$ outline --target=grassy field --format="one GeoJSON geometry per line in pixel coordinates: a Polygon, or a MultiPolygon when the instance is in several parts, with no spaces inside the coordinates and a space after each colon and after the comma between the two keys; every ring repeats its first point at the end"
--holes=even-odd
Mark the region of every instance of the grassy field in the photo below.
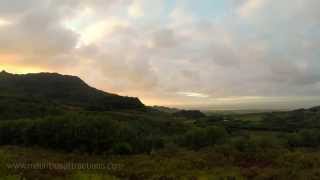
{"type": "Polygon", "coordinates": [[[271,150],[253,155],[247,153],[224,151],[225,147],[220,147],[205,149],[198,151],[178,151],[180,150],[158,152],[151,155],[117,156],[94,156],[72,153],[66,154],[38,148],[24,148],[12,146],[2,146],[0,149],[1,164],[0,173],[1,179],[15,180],[22,179],[37,179],[42,180],[61,179],[87,180],[136,179],[197,179],[201,180],[240,179],[315,179],[320,178],[320,153],[316,151],[299,150],[291,151],[280,149],[276,152],[271,150]],[[36,168],[18,168],[19,164],[38,164],[41,163],[48,163],[64,165],[72,163],[77,164],[103,164],[107,166],[103,169],[58,169],[62,167],[44,169],[36,168]]]}

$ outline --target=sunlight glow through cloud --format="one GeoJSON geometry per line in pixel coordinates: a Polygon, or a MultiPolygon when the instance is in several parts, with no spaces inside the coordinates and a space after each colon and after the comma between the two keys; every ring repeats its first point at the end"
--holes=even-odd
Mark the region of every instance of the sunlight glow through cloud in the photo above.
{"type": "Polygon", "coordinates": [[[128,14],[134,18],[138,18],[144,16],[144,14],[143,10],[141,6],[141,2],[139,0],[135,0],[129,7],[128,10],[128,14]]]}
{"type": "Polygon", "coordinates": [[[7,26],[13,23],[11,23],[11,22],[4,19],[0,18],[0,27],[3,26],[7,26]]]}
{"type": "Polygon", "coordinates": [[[207,98],[210,96],[205,94],[193,92],[178,92],[177,94],[189,97],[203,98],[207,98]]]}

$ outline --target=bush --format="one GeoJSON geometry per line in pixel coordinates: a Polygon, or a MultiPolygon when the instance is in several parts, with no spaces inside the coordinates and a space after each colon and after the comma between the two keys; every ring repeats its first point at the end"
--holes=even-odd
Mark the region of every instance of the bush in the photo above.
{"type": "Polygon", "coordinates": [[[213,126],[206,129],[206,134],[208,142],[209,145],[213,145],[224,142],[226,138],[228,135],[227,131],[224,128],[220,127],[213,126]]]}
{"type": "Polygon", "coordinates": [[[191,130],[190,130],[185,134],[184,139],[184,144],[189,147],[196,150],[208,145],[207,139],[207,135],[205,130],[201,128],[195,128],[191,130]]]}
{"type": "Polygon", "coordinates": [[[249,138],[243,137],[236,137],[238,138],[234,138],[231,143],[232,143],[236,150],[237,150],[241,152],[246,152],[253,153],[257,151],[258,147],[255,141],[250,140],[249,138]]]}
{"type": "Polygon", "coordinates": [[[303,130],[299,132],[300,136],[301,136],[302,144],[303,146],[310,147],[316,147],[320,145],[320,133],[318,131],[314,130],[303,130]]]}
{"type": "Polygon", "coordinates": [[[132,153],[132,148],[130,144],[126,143],[119,143],[115,144],[112,148],[112,152],[115,154],[122,155],[128,155],[132,153]]]}
{"type": "Polygon", "coordinates": [[[287,134],[289,135],[285,136],[287,143],[288,146],[291,147],[297,147],[301,146],[302,140],[301,136],[297,133],[290,133],[292,134],[287,134]]]}
{"type": "Polygon", "coordinates": [[[213,146],[213,145],[224,142],[228,134],[226,130],[224,128],[220,127],[210,126],[212,127],[204,128],[195,128],[190,130],[184,135],[183,142],[184,142],[183,145],[190,147],[195,150],[197,150],[203,147],[209,146],[213,146]]]}
{"type": "Polygon", "coordinates": [[[290,147],[318,147],[320,144],[320,134],[318,131],[314,130],[302,130],[296,133],[292,133],[286,136],[287,144],[290,147]]]}

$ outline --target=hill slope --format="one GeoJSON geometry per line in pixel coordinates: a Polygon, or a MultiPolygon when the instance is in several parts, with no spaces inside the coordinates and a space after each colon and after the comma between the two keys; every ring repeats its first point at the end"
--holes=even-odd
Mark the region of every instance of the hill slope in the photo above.
{"type": "Polygon", "coordinates": [[[125,97],[101,91],[89,86],[78,77],[74,76],[62,75],[55,73],[40,73],[20,75],[11,74],[4,71],[0,73],[0,93],[1,99],[23,98],[55,103],[57,104],[71,106],[80,107],[92,110],[101,110],[124,109],[134,109],[144,107],[144,106],[138,98],[129,97],[125,97]]]}

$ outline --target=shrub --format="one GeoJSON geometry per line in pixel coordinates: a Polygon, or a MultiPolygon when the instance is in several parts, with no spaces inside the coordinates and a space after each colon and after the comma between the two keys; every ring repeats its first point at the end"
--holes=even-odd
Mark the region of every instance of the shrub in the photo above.
{"type": "Polygon", "coordinates": [[[208,145],[207,139],[207,135],[205,130],[202,128],[195,128],[191,130],[190,130],[185,134],[184,139],[184,144],[189,147],[196,150],[208,145]]]}
{"type": "Polygon", "coordinates": [[[236,137],[238,138],[234,138],[231,143],[233,144],[233,145],[238,151],[243,152],[248,152],[252,153],[257,151],[258,146],[257,146],[256,142],[253,141],[248,138],[242,137],[236,137]]]}
{"type": "Polygon", "coordinates": [[[285,137],[288,145],[290,147],[318,147],[320,144],[320,134],[318,131],[314,130],[302,130],[296,133],[292,133],[288,135],[285,137]]]}
{"type": "Polygon", "coordinates": [[[222,143],[226,138],[228,134],[225,129],[221,127],[211,126],[212,127],[204,128],[195,128],[190,130],[185,134],[183,139],[184,145],[190,147],[195,150],[197,150],[203,147],[215,145],[215,144],[222,143]]]}
{"type": "Polygon", "coordinates": [[[224,128],[220,127],[212,126],[206,129],[206,134],[208,142],[209,145],[213,145],[224,142],[226,138],[228,135],[227,131],[224,128]]]}
{"type": "Polygon", "coordinates": [[[126,143],[118,143],[114,145],[113,144],[112,151],[114,154],[123,155],[128,155],[132,153],[132,148],[130,144],[126,143]]]}

